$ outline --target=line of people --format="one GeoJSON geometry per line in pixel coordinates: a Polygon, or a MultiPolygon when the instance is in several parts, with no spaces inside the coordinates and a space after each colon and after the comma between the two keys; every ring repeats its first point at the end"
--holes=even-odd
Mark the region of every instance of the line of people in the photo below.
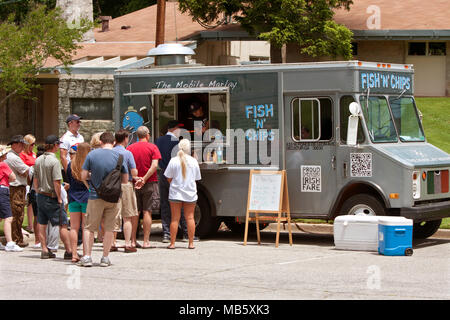
{"type": "Polygon", "coordinates": [[[26,186],[32,182],[29,194],[28,212],[33,212],[36,217],[34,227],[36,238],[35,248],[41,246],[41,259],[55,258],[49,241],[59,236],[65,247],[64,258],[83,266],[92,266],[92,251],[95,231],[103,241],[103,254],[99,266],[110,266],[109,252],[118,250],[116,243],[116,233],[123,230],[125,242],[124,251],[128,253],[136,252],[138,248],[152,248],[150,237],[153,211],[161,209],[161,218],[163,229],[163,243],[170,243],[168,249],[174,249],[180,216],[184,242],[188,242],[188,248],[194,249],[195,233],[194,211],[197,198],[196,181],[201,179],[198,163],[191,155],[190,140],[183,139],[179,144],[178,132],[182,124],[176,121],[169,121],[167,134],[157,139],[156,144],[150,143],[150,130],[143,125],[136,131],[139,141],[128,146],[129,132],[122,129],[115,133],[105,132],[94,135],[90,144],[84,142],[84,137],[79,133],[82,118],[71,114],[66,120],[68,130],[60,139],[52,134],[46,138],[42,155],[33,155],[34,137],[28,140],[21,136],[14,136],[8,144],[11,148],[0,148],[0,200],[2,204],[8,200],[11,208],[1,205],[0,218],[5,219],[5,234],[8,251],[20,251],[26,246],[21,231],[26,190],[26,186]],[[99,198],[96,191],[104,179],[117,165],[120,154],[123,159],[121,170],[121,196],[118,203],[111,203],[99,198]],[[139,244],[136,239],[140,213],[143,219],[143,244],[139,244]],[[83,256],[79,256],[77,250],[81,237],[83,241],[83,256]],[[70,214],[70,232],[68,226],[67,208],[70,214]],[[19,156],[25,147],[26,158],[19,156]],[[59,149],[61,162],[55,156],[59,149]],[[66,195],[68,206],[64,200],[66,195]]]}

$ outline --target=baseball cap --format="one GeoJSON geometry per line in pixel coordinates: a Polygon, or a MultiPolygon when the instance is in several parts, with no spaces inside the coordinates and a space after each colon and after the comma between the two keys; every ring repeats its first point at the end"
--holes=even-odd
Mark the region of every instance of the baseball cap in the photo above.
{"type": "Polygon", "coordinates": [[[177,127],[183,127],[184,125],[184,124],[176,120],[170,120],[168,123],[168,129],[171,129],[177,127]]]}
{"type": "Polygon", "coordinates": [[[195,102],[193,103],[191,103],[189,109],[190,107],[190,111],[192,112],[197,110],[201,108],[201,105],[199,103],[195,102]]]}
{"type": "Polygon", "coordinates": [[[81,120],[83,118],[75,114],[72,114],[68,116],[66,120],[66,123],[70,123],[69,122],[74,120],[77,121],[81,120]]]}
{"type": "Polygon", "coordinates": [[[11,150],[11,147],[4,145],[0,145],[0,157],[1,157],[6,154],[11,150]]]}
{"type": "Polygon", "coordinates": [[[45,140],[45,144],[60,144],[61,142],[57,136],[53,135],[48,135],[50,136],[47,136],[45,140]]]}
{"type": "Polygon", "coordinates": [[[23,136],[21,135],[14,135],[11,139],[9,143],[7,144],[8,146],[13,144],[16,143],[26,143],[23,136]]]}

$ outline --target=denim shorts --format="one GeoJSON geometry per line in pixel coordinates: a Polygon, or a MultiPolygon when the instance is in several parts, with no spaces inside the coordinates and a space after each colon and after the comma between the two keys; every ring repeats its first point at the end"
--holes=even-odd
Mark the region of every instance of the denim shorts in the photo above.
{"type": "Polygon", "coordinates": [[[59,204],[57,198],[48,197],[48,196],[37,193],[37,198],[38,212],[37,219],[38,223],[42,225],[47,225],[49,221],[52,226],[59,226],[68,225],[68,220],[66,211],[63,204],[59,204]]]}
{"type": "Polygon", "coordinates": [[[12,215],[12,214],[10,202],[10,195],[9,190],[8,188],[0,187],[0,219],[5,219],[13,216],[12,215]]]}

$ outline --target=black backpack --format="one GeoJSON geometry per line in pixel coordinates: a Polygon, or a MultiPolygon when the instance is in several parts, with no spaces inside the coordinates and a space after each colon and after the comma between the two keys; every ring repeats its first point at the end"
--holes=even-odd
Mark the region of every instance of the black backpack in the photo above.
{"type": "Polygon", "coordinates": [[[107,202],[113,203],[117,203],[119,201],[121,194],[121,169],[123,161],[123,155],[120,154],[117,163],[116,167],[104,178],[99,188],[94,187],[99,198],[107,202]]]}

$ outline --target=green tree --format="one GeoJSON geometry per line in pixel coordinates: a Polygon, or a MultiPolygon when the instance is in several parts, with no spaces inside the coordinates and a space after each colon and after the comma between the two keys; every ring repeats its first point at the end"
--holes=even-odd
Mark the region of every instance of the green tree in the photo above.
{"type": "Polygon", "coordinates": [[[103,16],[111,16],[113,18],[127,14],[147,7],[156,4],[157,0],[117,0],[113,1],[109,0],[93,0],[94,12],[94,17],[103,16]]]}
{"type": "Polygon", "coordinates": [[[350,11],[351,0],[275,0],[271,1],[263,0],[242,1],[232,0],[214,0],[210,1],[196,0],[179,0],[180,11],[189,13],[194,19],[205,25],[221,24],[228,17],[233,17],[246,31],[260,39],[270,42],[273,47],[280,49],[283,45],[292,44],[297,44],[300,49],[300,53],[314,57],[321,56],[342,57],[346,59],[352,58],[351,49],[352,32],[344,26],[333,21],[334,9],[343,8],[350,11]]]}
{"type": "Polygon", "coordinates": [[[48,71],[43,68],[47,60],[52,57],[59,61],[68,70],[74,53],[81,46],[77,43],[82,40],[84,34],[92,27],[92,23],[86,19],[81,20],[77,28],[71,28],[61,16],[61,12],[59,8],[47,10],[45,6],[38,6],[34,9],[29,11],[21,23],[17,25],[14,15],[10,15],[7,20],[0,24],[0,77],[1,87],[7,94],[0,102],[1,107],[9,98],[15,95],[25,97],[30,93],[31,89],[38,87],[36,80],[38,73],[48,71]]]}
{"type": "Polygon", "coordinates": [[[56,4],[56,0],[0,0],[0,21],[4,21],[8,19],[9,15],[13,13],[16,15],[14,19],[17,24],[23,21],[23,20],[30,11],[38,5],[45,5],[48,10],[54,9],[56,4]]]}

